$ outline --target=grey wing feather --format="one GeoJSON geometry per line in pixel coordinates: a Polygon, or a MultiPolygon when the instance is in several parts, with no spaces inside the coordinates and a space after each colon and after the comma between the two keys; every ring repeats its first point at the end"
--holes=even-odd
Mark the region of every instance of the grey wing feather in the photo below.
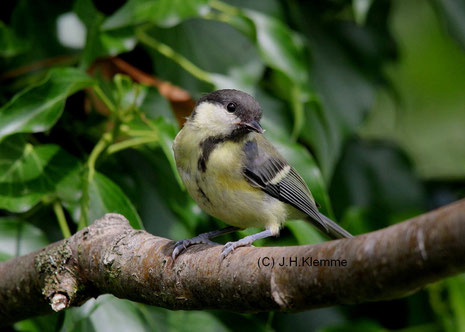
{"type": "Polygon", "coordinates": [[[307,186],[304,181],[296,171],[285,161],[268,141],[262,139],[260,143],[266,146],[267,153],[257,145],[256,140],[252,140],[245,143],[244,150],[246,161],[244,171],[244,175],[251,184],[261,189],[269,195],[289,204],[295,208],[305,213],[314,223],[319,229],[336,238],[351,237],[353,236],[330,219],[320,213],[307,186]],[[288,173],[276,182],[275,177],[281,177],[282,172],[288,173]]]}

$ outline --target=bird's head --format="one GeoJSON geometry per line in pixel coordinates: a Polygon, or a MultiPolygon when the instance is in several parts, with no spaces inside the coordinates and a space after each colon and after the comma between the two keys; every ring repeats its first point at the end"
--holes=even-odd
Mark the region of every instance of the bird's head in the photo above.
{"type": "Polygon", "coordinates": [[[228,136],[234,138],[239,138],[251,132],[263,133],[264,131],[259,123],[262,115],[262,110],[259,104],[253,97],[246,93],[238,90],[228,89],[214,91],[206,95],[199,99],[188,121],[208,136],[228,136]]]}

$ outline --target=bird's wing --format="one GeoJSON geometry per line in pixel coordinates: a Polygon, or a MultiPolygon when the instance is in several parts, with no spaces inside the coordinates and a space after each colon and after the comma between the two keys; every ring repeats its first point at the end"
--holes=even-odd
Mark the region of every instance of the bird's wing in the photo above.
{"type": "Polygon", "coordinates": [[[351,235],[334,222],[320,213],[310,192],[304,181],[294,168],[291,167],[286,161],[266,139],[257,135],[255,138],[245,143],[244,148],[245,159],[244,175],[250,184],[263,190],[263,191],[279,200],[289,204],[306,214],[313,220],[320,229],[335,237],[350,237],[351,235]]]}

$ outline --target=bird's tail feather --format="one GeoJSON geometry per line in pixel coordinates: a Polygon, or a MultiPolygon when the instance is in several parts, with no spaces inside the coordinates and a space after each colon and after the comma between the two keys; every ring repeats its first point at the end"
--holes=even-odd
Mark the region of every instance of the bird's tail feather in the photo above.
{"type": "Polygon", "coordinates": [[[317,223],[313,222],[314,226],[315,224],[319,227],[318,228],[332,237],[336,239],[345,238],[352,238],[353,236],[348,232],[332,220],[324,215],[318,212],[318,215],[320,220],[317,220],[317,223]]]}

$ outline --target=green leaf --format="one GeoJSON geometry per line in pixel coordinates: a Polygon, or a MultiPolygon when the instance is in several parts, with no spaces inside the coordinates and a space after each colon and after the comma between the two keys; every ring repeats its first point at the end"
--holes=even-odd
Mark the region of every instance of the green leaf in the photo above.
{"type": "Polygon", "coordinates": [[[116,107],[121,114],[126,113],[136,109],[140,106],[145,98],[146,92],[148,88],[142,85],[134,83],[131,78],[125,75],[120,74],[116,74],[113,79],[114,85],[113,94],[116,101],[116,107]]]}
{"type": "Polygon", "coordinates": [[[452,310],[455,319],[455,323],[456,331],[465,331],[465,275],[460,275],[453,278],[447,279],[447,284],[449,292],[450,302],[450,306],[452,310]]]}
{"type": "Polygon", "coordinates": [[[292,116],[288,110],[288,104],[282,100],[278,99],[276,95],[258,88],[254,96],[260,104],[263,110],[263,116],[261,120],[261,123],[266,130],[272,134],[274,138],[281,140],[289,140],[292,132],[293,122],[292,116]]]}
{"type": "Polygon", "coordinates": [[[323,173],[326,179],[330,179],[341,153],[344,141],[358,128],[374,102],[375,87],[350,61],[343,48],[336,41],[334,37],[324,33],[316,27],[313,27],[310,45],[314,61],[313,69],[315,80],[315,86],[319,94],[321,103],[310,102],[305,105],[305,126],[306,130],[301,133],[305,142],[311,145],[320,164],[323,173]]]}
{"type": "Polygon", "coordinates": [[[465,293],[465,276],[463,274],[449,278],[437,283],[428,286],[429,301],[432,309],[441,325],[442,330],[447,331],[465,331],[465,303],[464,299],[465,293]]]}
{"type": "Polygon", "coordinates": [[[51,327],[55,327],[55,331],[59,331],[59,327],[62,325],[61,319],[61,315],[55,313],[53,314],[43,315],[30,318],[26,320],[21,321],[14,324],[14,330],[18,332],[37,332],[48,331],[51,327]]]}
{"type": "Polygon", "coordinates": [[[185,225],[192,231],[201,223],[205,224],[206,216],[194,202],[186,191],[182,189],[173,173],[173,169],[160,146],[149,145],[137,150],[128,150],[117,155],[119,165],[125,165],[121,175],[105,168],[105,172],[114,179],[137,206],[139,214],[144,222],[144,228],[150,233],[165,237],[178,239],[190,237],[196,234],[175,234],[173,231],[175,227],[179,228],[185,225]],[[153,218],[154,214],[158,218],[153,218]]]}
{"type": "Polygon", "coordinates": [[[305,57],[304,44],[295,32],[291,31],[284,23],[277,19],[252,10],[243,10],[244,15],[254,23],[256,30],[256,42],[263,60],[272,68],[280,71],[299,84],[304,85],[308,82],[308,68],[305,57]]]}
{"type": "MultiPolygon", "coordinates": [[[[138,307],[147,321],[151,322],[150,329],[152,330],[169,331],[186,332],[193,331],[216,332],[223,332],[230,331],[215,313],[204,311],[185,311],[181,310],[177,311],[169,310],[153,306],[141,306],[138,307]]],[[[257,320],[251,319],[245,320],[248,328],[255,331],[265,331],[262,326],[258,326],[257,320]]],[[[247,315],[240,315],[241,318],[247,315]]]]}
{"type": "Polygon", "coordinates": [[[373,111],[365,123],[361,134],[366,137],[397,142],[414,161],[416,174],[423,179],[451,182],[465,178],[465,150],[462,145],[465,140],[464,124],[465,120],[465,95],[462,88],[465,84],[465,58],[464,53],[465,39],[461,47],[457,47],[457,43],[444,32],[445,24],[454,24],[455,19],[464,22],[463,9],[464,1],[432,1],[447,7],[451,14],[441,22],[428,1],[416,3],[405,0],[396,11],[395,28],[397,39],[401,47],[402,59],[394,66],[390,66],[387,73],[394,86],[396,95],[394,97],[388,91],[379,95],[373,111]]]}
{"type": "Polygon", "coordinates": [[[13,257],[24,255],[39,249],[48,244],[47,238],[41,230],[19,218],[11,217],[2,217],[0,220],[0,261],[4,261],[13,257]]]}
{"type": "Polygon", "coordinates": [[[108,30],[118,28],[140,24],[146,22],[150,22],[163,27],[170,27],[175,25],[188,18],[200,16],[208,11],[207,0],[130,0],[111,16],[106,19],[102,27],[104,30],[108,30]]]}
{"type": "Polygon", "coordinates": [[[206,72],[207,80],[201,81],[191,73],[182,68],[173,56],[168,58],[156,51],[148,50],[153,56],[153,61],[159,76],[190,91],[196,97],[203,95],[206,91],[210,91],[213,85],[215,89],[226,88],[235,88],[250,92],[254,90],[263,74],[264,68],[263,62],[260,58],[257,50],[251,41],[241,33],[229,25],[221,22],[199,19],[191,19],[169,29],[156,28],[146,32],[151,37],[165,44],[199,68],[206,72]],[[205,50],[222,50],[222,55],[218,56],[216,52],[205,52],[205,50]]]}
{"type": "Polygon", "coordinates": [[[197,311],[169,311],[168,316],[169,327],[174,331],[187,332],[192,331],[219,332],[223,332],[230,331],[219,319],[215,317],[213,313],[209,312],[197,311]]]}
{"type": "Polygon", "coordinates": [[[373,0],[352,0],[352,5],[355,18],[355,21],[360,25],[364,24],[371,5],[372,5],[373,0]]]}
{"type": "Polygon", "coordinates": [[[213,16],[213,18],[219,19],[235,27],[249,37],[256,45],[260,53],[261,58],[272,68],[279,71],[288,77],[291,81],[303,86],[308,84],[308,69],[305,52],[305,45],[303,39],[295,32],[290,29],[279,19],[251,9],[241,9],[218,2],[215,2],[214,7],[220,10],[224,16],[213,16]]]}
{"type": "Polygon", "coordinates": [[[50,195],[55,194],[57,197],[65,199],[75,197],[79,194],[70,188],[63,187],[63,183],[69,183],[70,179],[78,172],[80,165],[78,161],[59,147],[60,146],[50,144],[46,145],[34,146],[26,142],[21,136],[15,135],[4,140],[0,145],[0,208],[6,209],[13,212],[23,212],[28,210],[42,199],[44,195],[50,195]]]}
{"type": "Polygon", "coordinates": [[[124,215],[129,221],[132,227],[136,229],[143,229],[143,224],[136,210],[131,202],[118,186],[106,176],[100,173],[96,172],[88,186],[89,198],[89,206],[87,215],[87,219],[91,222],[102,217],[107,213],[118,213],[124,215]]]}
{"type": "Polygon", "coordinates": [[[149,86],[145,95],[141,105],[139,107],[140,111],[144,113],[149,119],[153,119],[155,120],[162,116],[166,121],[176,127],[176,133],[179,129],[179,127],[176,118],[167,99],[161,95],[158,89],[149,86]]]}
{"type": "MultiPolygon", "coordinates": [[[[67,331],[75,332],[82,331],[149,331],[195,331],[200,330],[208,332],[213,331],[223,332],[228,330],[221,321],[214,314],[209,312],[183,311],[174,311],[147,305],[138,304],[127,300],[122,300],[110,295],[103,295],[94,300],[90,300],[80,307],[69,308],[66,312],[66,316],[63,328],[67,331]]],[[[247,325],[258,325],[254,320],[247,325]]]]}
{"type": "Polygon", "coordinates": [[[81,59],[81,68],[87,68],[96,58],[110,55],[115,56],[121,53],[130,51],[135,47],[136,43],[133,28],[123,28],[110,31],[102,31],[101,28],[102,24],[105,19],[105,16],[97,10],[91,0],[77,0],[74,4],[73,10],[84,23],[87,29],[86,44],[81,59]]]}
{"type": "Polygon", "coordinates": [[[313,94],[310,87],[309,80],[309,70],[306,57],[305,46],[303,39],[298,34],[287,27],[281,20],[254,10],[247,9],[239,10],[234,7],[228,8],[229,6],[221,5],[219,9],[223,9],[225,15],[229,15],[225,21],[234,26],[247,35],[256,45],[262,59],[268,66],[277,71],[279,76],[283,82],[282,87],[283,97],[290,103],[294,116],[294,126],[292,135],[295,140],[302,129],[304,118],[304,110],[303,103],[309,100],[313,94]],[[245,21],[250,21],[253,25],[253,30],[248,26],[245,21]]]}
{"type": "Polygon", "coordinates": [[[358,331],[373,332],[377,331],[379,332],[384,330],[380,323],[378,321],[365,318],[361,318],[363,319],[352,320],[349,322],[331,324],[319,330],[321,332],[345,332],[358,331]]]}
{"type": "Polygon", "coordinates": [[[0,22],[0,57],[12,57],[18,54],[25,52],[29,46],[27,42],[17,37],[13,30],[9,27],[5,25],[1,20],[0,22]]]}
{"type": "Polygon", "coordinates": [[[147,331],[145,323],[138,309],[137,304],[128,300],[122,300],[110,295],[104,295],[99,297],[96,301],[97,308],[92,313],[89,318],[96,332],[97,331],[139,331],[143,332],[147,331]]]}
{"type": "MultiPolygon", "coordinates": [[[[167,100],[159,93],[157,89],[144,87],[138,85],[138,87],[144,89],[143,91],[137,99],[136,107],[142,112],[144,113],[148,121],[144,122],[137,118],[126,124],[137,133],[137,130],[144,131],[153,131],[153,135],[158,135],[158,141],[156,142],[162,149],[170,165],[174,175],[180,186],[182,189],[184,187],[177,170],[172,147],[174,139],[179,130],[179,126],[175,117],[167,100]]],[[[125,89],[128,91],[134,91],[134,87],[133,89],[125,89]]],[[[134,100],[134,96],[128,99],[134,100]]]]}
{"type": "Polygon", "coordinates": [[[34,133],[46,131],[52,127],[62,114],[67,97],[80,90],[93,84],[93,80],[88,75],[83,72],[73,68],[56,68],[51,70],[45,79],[38,85],[26,89],[14,96],[10,102],[3,106],[0,110],[0,141],[7,136],[16,133],[34,133]]]}
{"type": "Polygon", "coordinates": [[[309,100],[313,94],[310,87],[309,80],[309,70],[306,58],[305,45],[303,39],[295,32],[289,29],[281,20],[254,10],[246,9],[242,10],[219,2],[215,2],[215,6],[225,15],[216,17],[230,24],[248,36],[256,45],[262,59],[267,65],[277,71],[281,87],[281,96],[289,102],[294,116],[294,126],[292,134],[293,139],[296,139],[302,128],[304,123],[304,108],[303,103],[309,100]]]}
{"type": "Polygon", "coordinates": [[[177,170],[176,163],[174,157],[174,153],[172,147],[174,139],[178,131],[178,126],[173,124],[166,121],[165,118],[161,117],[155,121],[155,126],[157,127],[160,138],[159,142],[162,149],[169,162],[169,163],[177,181],[181,188],[184,188],[184,186],[177,170]]]}
{"type": "Polygon", "coordinates": [[[80,307],[74,307],[67,310],[62,330],[75,332],[94,331],[147,331],[146,323],[139,310],[139,306],[135,303],[124,299],[118,299],[111,295],[102,295],[95,299],[89,300],[80,307]]]}
{"type": "Polygon", "coordinates": [[[359,140],[352,140],[347,146],[335,171],[330,192],[336,215],[344,217],[349,220],[353,217],[362,219],[354,223],[354,231],[370,231],[385,227],[395,222],[420,213],[424,210],[425,206],[424,188],[417,178],[412,174],[412,167],[404,153],[396,147],[385,143],[359,140]],[[364,222],[363,226],[357,223],[364,222]]]}
{"type": "Polygon", "coordinates": [[[27,52],[23,52],[12,58],[8,58],[9,61],[5,63],[7,70],[16,69],[25,66],[30,65],[36,61],[58,57],[62,58],[67,58],[72,61],[72,50],[65,47],[61,44],[57,37],[58,33],[57,24],[58,17],[70,10],[72,3],[71,1],[63,1],[55,3],[52,7],[48,1],[38,1],[25,0],[21,1],[15,1],[15,6],[11,15],[8,15],[8,7],[2,6],[2,10],[11,21],[10,25],[16,36],[22,40],[26,41],[28,45],[27,52]]]}
{"type": "Polygon", "coordinates": [[[325,237],[317,229],[317,228],[312,226],[309,222],[301,220],[294,221],[288,222],[284,225],[290,230],[297,240],[297,243],[300,245],[313,244],[320,243],[325,241],[325,237]]]}
{"type": "Polygon", "coordinates": [[[341,226],[352,234],[363,234],[375,230],[375,229],[371,224],[369,213],[369,209],[364,207],[350,206],[345,210],[340,222],[341,226]]]}
{"type": "Polygon", "coordinates": [[[465,48],[465,4],[463,1],[447,0],[432,0],[433,3],[438,12],[442,17],[443,20],[452,36],[455,38],[462,48],[465,48]]]}

